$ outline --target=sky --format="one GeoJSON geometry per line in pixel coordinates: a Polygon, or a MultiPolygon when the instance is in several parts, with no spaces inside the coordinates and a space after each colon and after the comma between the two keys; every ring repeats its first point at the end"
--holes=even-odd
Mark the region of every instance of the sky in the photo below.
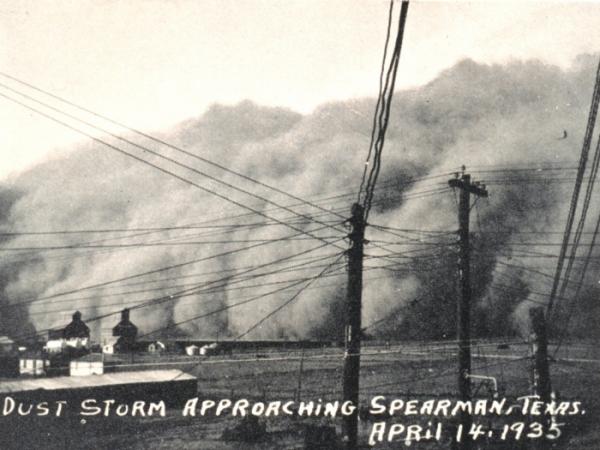
{"type": "MultiPolygon", "coordinates": [[[[376,96],[389,2],[385,0],[67,0],[0,1],[0,70],[121,122],[148,131],[164,129],[187,118],[199,116],[213,103],[234,104],[246,98],[262,105],[283,106],[306,114],[322,103],[357,97],[376,96]]],[[[405,89],[425,84],[464,57],[488,64],[535,58],[568,69],[578,54],[600,51],[600,2],[449,2],[414,1],[410,4],[396,88],[405,89]]],[[[10,94],[0,85],[0,181],[7,178],[82,140],[77,134],[23,109],[1,96],[10,94]]],[[[0,83],[14,87],[18,86],[0,76],[0,83]]]]}

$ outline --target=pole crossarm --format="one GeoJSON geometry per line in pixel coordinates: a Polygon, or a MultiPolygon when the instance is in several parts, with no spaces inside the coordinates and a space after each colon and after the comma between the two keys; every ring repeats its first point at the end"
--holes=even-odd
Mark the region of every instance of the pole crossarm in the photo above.
{"type": "Polygon", "coordinates": [[[470,183],[470,175],[463,175],[463,179],[458,178],[449,180],[448,183],[450,187],[457,188],[464,190],[474,195],[481,197],[488,197],[488,192],[485,187],[485,185],[481,185],[477,182],[473,184],[470,183]],[[465,182],[465,176],[467,179],[465,182]]]}

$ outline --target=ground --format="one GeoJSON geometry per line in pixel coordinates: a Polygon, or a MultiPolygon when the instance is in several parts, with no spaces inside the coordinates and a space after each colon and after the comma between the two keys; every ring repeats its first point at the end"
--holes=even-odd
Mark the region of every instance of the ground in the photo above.
{"type": "MultiPolygon", "coordinates": [[[[181,409],[169,409],[165,417],[90,418],[84,424],[79,417],[58,420],[44,432],[43,442],[37,432],[22,432],[28,428],[22,427],[17,448],[172,449],[296,449],[303,448],[307,425],[322,425],[335,426],[339,434],[341,419],[311,419],[282,416],[260,419],[268,434],[257,443],[222,440],[224,430],[238,427],[242,419],[228,416],[181,417],[181,409]]],[[[268,351],[215,356],[206,358],[166,355],[134,355],[134,364],[139,368],[165,365],[171,368],[180,368],[198,377],[198,394],[201,399],[245,398],[257,401],[287,400],[297,398],[307,401],[341,400],[341,375],[343,354],[339,348],[326,348],[291,352],[268,351]]],[[[456,354],[453,346],[439,343],[397,343],[392,345],[364,346],[363,351],[361,377],[361,402],[366,405],[374,395],[405,399],[452,398],[456,390],[456,354]]],[[[564,438],[556,448],[578,450],[600,448],[600,370],[600,350],[582,342],[563,346],[551,363],[552,384],[560,399],[581,401],[587,413],[564,421],[564,438]]],[[[497,343],[485,342],[475,346],[473,352],[473,374],[492,377],[497,381],[499,395],[512,399],[529,393],[529,368],[528,349],[525,344],[513,343],[499,348],[497,343]]],[[[525,440],[500,443],[480,440],[480,448],[523,449],[525,440]]],[[[492,398],[493,382],[474,380],[474,394],[481,398],[492,398]]],[[[360,429],[361,443],[365,445],[374,422],[363,414],[360,429]]],[[[413,442],[412,448],[450,448],[448,443],[431,444],[413,442]]],[[[403,448],[402,441],[391,444],[379,443],[376,448],[403,448]]],[[[115,356],[113,362],[130,363],[130,359],[115,356]]],[[[497,428],[503,425],[497,421],[491,425],[497,428]]],[[[406,417],[395,417],[392,422],[406,419],[406,417]]],[[[34,428],[37,421],[26,425],[34,428]]]]}

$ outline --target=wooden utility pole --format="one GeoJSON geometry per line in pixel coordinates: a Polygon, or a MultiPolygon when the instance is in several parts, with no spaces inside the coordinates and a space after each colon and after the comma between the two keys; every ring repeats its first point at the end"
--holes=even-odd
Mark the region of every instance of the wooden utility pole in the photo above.
{"type": "Polygon", "coordinates": [[[551,388],[548,359],[547,330],[544,309],[543,307],[533,307],[529,311],[532,329],[530,338],[532,358],[532,394],[539,395],[540,399],[547,403],[551,401],[551,388]]]}
{"type": "MultiPolygon", "coordinates": [[[[470,211],[471,207],[470,200],[471,195],[482,197],[487,197],[488,193],[485,188],[478,183],[472,184],[470,175],[463,173],[461,177],[449,180],[449,185],[460,190],[458,217],[459,225],[459,257],[458,266],[459,272],[460,294],[457,304],[457,328],[458,350],[458,384],[459,398],[462,402],[471,400],[471,351],[470,328],[471,291],[470,268],[470,252],[469,233],[470,211]]],[[[464,450],[472,448],[468,433],[471,427],[472,417],[464,410],[459,419],[463,437],[458,447],[464,450]]]]}
{"type": "Polygon", "coordinates": [[[364,208],[356,202],[351,209],[352,216],[349,221],[353,229],[349,235],[351,246],[348,252],[348,279],[346,301],[345,334],[345,348],[343,378],[343,401],[351,401],[356,407],[354,414],[343,417],[343,437],[347,450],[356,450],[358,442],[358,415],[361,329],[362,280],[365,225],[364,208]]]}
{"type": "MultiPolygon", "coordinates": [[[[530,381],[532,394],[539,396],[539,400],[549,404],[552,400],[551,386],[549,372],[548,355],[547,331],[544,307],[534,307],[529,310],[531,323],[530,346],[532,360],[530,381]]],[[[533,448],[541,450],[549,448],[547,441],[543,438],[537,442],[534,442],[533,448]]],[[[545,427],[549,427],[553,418],[544,416],[543,423],[545,427]]]]}

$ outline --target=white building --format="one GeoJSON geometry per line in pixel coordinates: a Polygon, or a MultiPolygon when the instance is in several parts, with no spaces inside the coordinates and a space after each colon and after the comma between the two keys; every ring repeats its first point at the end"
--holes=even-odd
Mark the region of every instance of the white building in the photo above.
{"type": "Polygon", "coordinates": [[[46,372],[50,365],[50,361],[45,359],[32,357],[27,357],[25,358],[21,358],[19,362],[19,371],[21,375],[25,375],[42,376],[46,374],[46,372]]]}
{"type": "Polygon", "coordinates": [[[195,345],[190,345],[185,347],[186,354],[190,356],[199,355],[199,347],[195,345]]]}
{"type": "Polygon", "coordinates": [[[79,376],[102,375],[104,372],[104,363],[102,359],[97,357],[92,358],[88,357],[80,359],[71,361],[69,369],[70,369],[70,376],[79,376]]]}

